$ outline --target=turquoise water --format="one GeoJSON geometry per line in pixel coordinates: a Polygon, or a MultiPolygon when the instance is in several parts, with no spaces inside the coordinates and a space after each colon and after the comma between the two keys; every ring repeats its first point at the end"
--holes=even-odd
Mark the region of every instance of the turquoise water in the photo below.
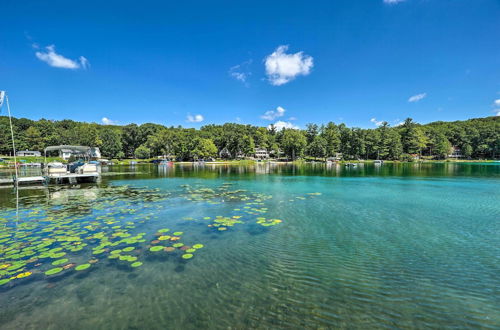
{"type": "MultiPolygon", "coordinates": [[[[48,224],[71,230],[89,244],[79,251],[67,251],[66,258],[78,265],[97,259],[86,271],[69,268],[55,275],[44,275],[53,266],[43,258],[25,265],[23,271],[33,272],[29,277],[12,280],[0,287],[0,327],[6,329],[69,329],[322,328],[500,328],[500,282],[500,166],[491,164],[386,164],[379,167],[367,165],[354,168],[316,166],[192,167],[159,168],[155,166],[117,167],[108,170],[122,174],[104,176],[101,184],[20,191],[19,219],[15,214],[15,196],[11,190],[0,190],[0,220],[5,232],[20,241],[19,250],[56,234],[42,231],[48,224]],[[108,258],[112,251],[92,255],[96,243],[85,238],[95,232],[115,233],[117,224],[133,236],[143,232],[144,242],[133,242],[134,250],[131,254],[144,264],[132,268],[129,262],[108,258]],[[183,250],[151,252],[150,247],[167,243],[154,243],[159,229],[182,232],[181,240],[185,245],[204,244],[191,259],[182,259],[183,250]],[[242,222],[217,227],[217,216],[242,222]],[[104,224],[113,218],[114,224],[104,224]]],[[[12,254],[5,250],[14,243],[10,239],[2,243],[1,265],[12,259],[12,254]]]]}

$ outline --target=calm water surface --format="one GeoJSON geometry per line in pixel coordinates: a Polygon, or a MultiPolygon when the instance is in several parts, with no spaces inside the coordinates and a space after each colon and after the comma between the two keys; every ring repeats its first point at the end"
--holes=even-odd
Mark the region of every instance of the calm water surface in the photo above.
{"type": "Polygon", "coordinates": [[[493,164],[447,164],[443,163],[345,167],[275,165],[194,167],[190,166],[161,167],[150,165],[131,167],[110,167],[100,183],[73,187],[65,186],[19,190],[19,211],[16,217],[16,195],[12,189],[0,189],[0,279],[9,280],[0,286],[0,329],[92,329],[365,328],[500,328],[500,166],[493,164]],[[154,246],[170,247],[179,242],[191,248],[202,243],[190,260],[181,257],[189,252],[179,246],[173,251],[149,251],[154,246]],[[78,271],[72,266],[86,264],[91,259],[91,267],[78,271]],[[55,275],[46,275],[47,270],[66,267],[55,275]],[[166,235],[181,237],[172,242],[166,235]],[[139,267],[130,267],[135,262],[143,262],[139,267]],[[112,257],[114,250],[123,259],[112,257]]]}

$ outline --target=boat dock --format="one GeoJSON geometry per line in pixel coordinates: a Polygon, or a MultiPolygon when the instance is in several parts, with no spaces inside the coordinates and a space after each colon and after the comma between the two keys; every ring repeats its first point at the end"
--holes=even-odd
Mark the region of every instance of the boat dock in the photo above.
{"type": "Polygon", "coordinates": [[[43,185],[51,183],[60,184],[72,184],[88,182],[96,182],[100,174],[97,172],[93,173],[89,173],[79,174],[72,173],[53,175],[32,176],[20,177],[16,178],[14,175],[12,178],[0,178],[0,185],[15,185],[17,180],[17,185],[43,185]]]}

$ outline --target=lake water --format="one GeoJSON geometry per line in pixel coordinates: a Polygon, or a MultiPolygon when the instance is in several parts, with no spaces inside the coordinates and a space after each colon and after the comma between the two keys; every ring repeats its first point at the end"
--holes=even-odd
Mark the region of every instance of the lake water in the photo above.
{"type": "Polygon", "coordinates": [[[19,210],[16,215],[16,195],[12,189],[0,189],[0,329],[141,329],[344,328],[435,328],[500,328],[500,165],[492,164],[444,164],[408,164],[360,165],[356,167],[313,165],[300,166],[284,165],[173,167],[144,166],[108,168],[100,183],[74,187],[64,186],[19,190],[19,210]]]}

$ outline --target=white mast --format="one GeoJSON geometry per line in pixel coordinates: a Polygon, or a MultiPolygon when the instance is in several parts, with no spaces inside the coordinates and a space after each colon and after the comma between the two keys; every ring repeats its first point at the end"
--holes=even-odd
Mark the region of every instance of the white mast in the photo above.
{"type": "Polygon", "coordinates": [[[16,186],[18,186],[18,176],[17,161],[15,143],[13,128],[11,115],[9,101],[8,97],[5,91],[0,91],[0,109],[1,107],[5,98],[7,106],[8,113],[11,132],[12,143],[15,169],[15,174],[16,186]]]}

